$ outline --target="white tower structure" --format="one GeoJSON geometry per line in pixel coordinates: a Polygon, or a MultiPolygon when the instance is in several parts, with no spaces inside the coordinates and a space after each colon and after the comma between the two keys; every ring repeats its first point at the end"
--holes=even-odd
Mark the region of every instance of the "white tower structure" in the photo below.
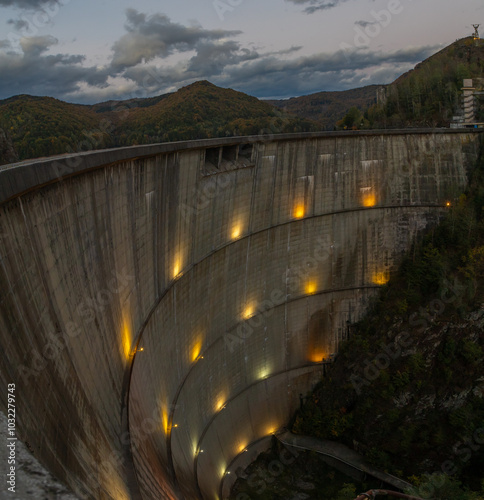
{"type": "Polygon", "coordinates": [[[471,123],[475,121],[475,99],[474,94],[476,89],[473,85],[473,79],[465,79],[463,89],[463,102],[464,118],[464,122],[471,123]]]}

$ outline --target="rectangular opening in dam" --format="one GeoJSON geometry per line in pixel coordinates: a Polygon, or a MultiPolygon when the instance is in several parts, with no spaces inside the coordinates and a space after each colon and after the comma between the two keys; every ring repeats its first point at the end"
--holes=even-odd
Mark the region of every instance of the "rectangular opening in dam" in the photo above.
{"type": "Polygon", "coordinates": [[[205,150],[205,154],[204,175],[210,175],[218,172],[221,160],[221,155],[222,149],[220,146],[215,148],[209,148],[205,150]]]}
{"type": "Polygon", "coordinates": [[[222,149],[222,161],[232,162],[236,162],[238,158],[239,148],[238,144],[234,146],[224,146],[222,149]]]}
{"type": "Polygon", "coordinates": [[[253,155],[254,149],[252,144],[241,144],[239,145],[232,145],[210,148],[206,148],[204,161],[202,161],[202,175],[206,176],[215,174],[254,166],[253,155]]]}
{"type": "Polygon", "coordinates": [[[239,163],[243,164],[243,166],[249,167],[254,166],[255,162],[254,157],[254,144],[241,144],[238,148],[238,159],[237,159],[239,163]]]}

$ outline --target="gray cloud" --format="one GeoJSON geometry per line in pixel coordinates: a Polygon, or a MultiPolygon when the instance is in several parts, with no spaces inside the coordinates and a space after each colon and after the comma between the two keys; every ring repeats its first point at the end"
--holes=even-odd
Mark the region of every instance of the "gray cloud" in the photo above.
{"type": "Polygon", "coordinates": [[[358,50],[350,53],[341,51],[331,54],[324,53],[282,61],[275,57],[263,57],[251,63],[232,68],[230,72],[225,78],[215,79],[214,83],[235,88],[259,97],[294,96],[317,92],[324,89],[333,90],[343,90],[376,83],[388,83],[413,67],[435,51],[435,47],[420,47],[407,49],[389,53],[382,52],[378,53],[358,50]]]}
{"type": "MultiPolygon", "coordinates": [[[[124,78],[134,81],[141,90],[140,94],[151,95],[165,91],[173,86],[180,87],[201,79],[212,79],[225,73],[245,62],[257,60],[260,56],[258,52],[240,47],[239,43],[234,41],[216,42],[201,42],[196,45],[196,54],[186,61],[170,66],[161,66],[141,64],[128,68],[121,73],[124,78]]],[[[291,48],[290,51],[298,50],[298,48],[291,48]]]]}
{"type": "Polygon", "coordinates": [[[127,12],[126,33],[114,44],[112,61],[105,68],[87,67],[83,55],[53,54],[57,40],[52,36],[23,37],[14,52],[7,41],[0,41],[0,93],[0,98],[10,96],[11,92],[49,95],[68,100],[87,103],[102,100],[152,96],[176,90],[197,80],[206,79],[220,86],[233,88],[260,97],[286,97],[307,94],[324,90],[344,90],[374,83],[388,83],[433,53],[437,47],[411,48],[394,52],[372,52],[367,49],[340,50],[334,53],[322,53],[309,56],[297,56],[300,46],[267,53],[244,47],[236,40],[227,39],[239,33],[219,30],[206,30],[199,26],[189,27],[174,23],[166,16],[159,14],[149,17],[132,9],[127,12]],[[186,54],[186,58],[169,65],[164,58],[174,53],[186,54]]]}
{"type": "Polygon", "coordinates": [[[291,46],[290,48],[286,49],[284,49],[271,53],[271,55],[285,55],[300,51],[303,47],[304,46],[291,46]]]}
{"type": "Polygon", "coordinates": [[[0,7],[17,7],[23,9],[35,9],[39,8],[48,4],[52,4],[59,3],[59,0],[0,0],[0,7]]]}
{"type": "Polygon", "coordinates": [[[43,53],[47,51],[50,47],[57,44],[58,40],[52,36],[48,35],[47,36],[27,37],[20,39],[20,45],[24,54],[25,58],[32,58],[39,57],[43,53]]]}
{"type": "Polygon", "coordinates": [[[160,14],[149,17],[130,8],[127,12],[126,33],[113,46],[113,60],[111,64],[112,71],[133,82],[147,93],[159,93],[174,86],[180,87],[201,79],[223,79],[239,66],[265,58],[291,55],[301,50],[302,46],[293,46],[289,48],[261,55],[257,50],[245,48],[236,40],[226,40],[241,32],[217,30],[208,31],[200,27],[190,28],[174,23],[166,16],[160,14]],[[189,52],[196,52],[189,59],[176,65],[170,66],[146,64],[156,58],[163,58],[175,52],[189,52]]]}
{"type": "Polygon", "coordinates": [[[377,83],[389,83],[427,57],[436,51],[436,47],[411,48],[393,52],[371,52],[367,50],[341,51],[332,54],[324,53],[308,56],[304,56],[283,60],[275,53],[260,54],[240,51],[237,44],[223,44],[218,52],[210,46],[207,53],[201,52],[185,63],[172,66],[139,65],[124,72],[125,77],[135,82],[138,88],[143,89],[144,95],[158,94],[184,86],[200,79],[207,79],[223,87],[230,87],[260,97],[285,97],[303,95],[324,90],[344,90],[377,83]]]}
{"type": "MultiPolygon", "coordinates": [[[[53,36],[40,36],[39,37],[21,38],[20,43],[21,53],[13,52],[0,53],[0,96],[10,96],[13,88],[16,94],[27,93],[25,94],[48,95],[62,98],[71,92],[79,90],[82,84],[101,86],[106,85],[108,74],[93,67],[83,67],[84,56],[80,55],[56,54],[45,54],[59,42],[53,36]]],[[[8,48],[8,42],[3,41],[4,48],[8,48]]]]}
{"type": "Polygon", "coordinates": [[[308,14],[312,14],[318,11],[331,9],[349,0],[288,0],[296,5],[307,6],[303,11],[308,14]]]}
{"type": "Polygon", "coordinates": [[[15,30],[21,32],[25,31],[29,28],[29,24],[26,20],[22,19],[9,19],[6,24],[12,25],[15,30]]]}
{"type": "Polygon", "coordinates": [[[354,24],[363,28],[365,28],[372,25],[379,24],[379,21],[370,21],[358,20],[360,21],[356,21],[354,24]]]}
{"type": "Polygon", "coordinates": [[[149,17],[133,9],[126,10],[127,20],[125,27],[127,31],[113,46],[113,52],[112,67],[119,71],[125,68],[135,66],[143,61],[148,62],[157,57],[164,58],[176,52],[186,52],[196,49],[197,45],[230,37],[240,34],[240,31],[206,30],[197,26],[189,27],[173,22],[165,14],[155,14],[149,17]]]}
{"type": "Polygon", "coordinates": [[[260,56],[256,51],[252,51],[244,48],[240,49],[240,44],[234,41],[228,41],[220,44],[208,43],[201,43],[197,45],[197,52],[195,56],[190,59],[187,69],[199,76],[210,75],[210,76],[217,75],[223,72],[226,67],[231,66],[235,66],[246,61],[257,60],[260,56]]]}

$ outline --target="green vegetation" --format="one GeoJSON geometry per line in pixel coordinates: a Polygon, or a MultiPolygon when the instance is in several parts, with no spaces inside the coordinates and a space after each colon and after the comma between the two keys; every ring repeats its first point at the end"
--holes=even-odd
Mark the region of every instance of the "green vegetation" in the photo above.
{"type": "MultiPolygon", "coordinates": [[[[237,480],[231,492],[230,500],[282,500],[302,498],[309,500],[353,500],[361,493],[381,486],[376,481],[370,478],[360,482],[328,465],[318,453],[285,449],[277,440],[273,440],[271,449],[259,455],[256,461],[251,464],[237,480]]],[[[417,475],[409,478],[414,487],[405,493],[426,499],[439,500],[483,500],[484,484],[481,492],[473,492],[463,487],[460,481],[442,473],[417,475]]]]}
{"type": "Polygon", "coordinates": [[[248,95],[228,89],[219,88],[208,82],[202,81],[184,88],[148,109],[138,108],[132,110],[127,120],[118,127],[117,132],[119,145],[170,141],[241,135],[255,135],[261,133],[303,132],[317,129],[316,124],[280,112],[268,104],[248,95]]]}
{"type": "Polygon", "coordinates": [[[314,131],[319,129],[318,124],[285,113],[253,97],[228,89],[219,88],[204,80],[181,89],[176,93],[145,99],[134,99],[122,102],[110,102],[89,106],[70,104],[49,97],[17,96],[0,102],[0,149],[0,164],[18,160],[102,148],[184,140],[243,135],[314,131]]]}
{"type": "Polygon", "coordinates": [[[369,128],[369,122],[360,108],[355,106],[350,108],[344,118],[336,123],[336,128],[346,130],[353,130],[369,128]]]}
{"type": "Polygon", "coordinates": [[[354,500],[359,493],[370,489],[369,482],[361,483],[326,464],[319,454],[312,452],[290,451],[284,448],[277,440],[273,440],[271,450],[260,455],[257,460],[246,469],[244,477],[238,479],[230,495],[230,500],[284,500],[302,498],[309,500],[354,500]]]}
{"type": "Polygon", "coordinates": [[[328,374],[295,417],[293,432],[340,441],[355,447],[374,465],[403,478],[411,477],[417,487],[425,478],[425,474],[441,473],[442,492],[433,484],[434,498],[483,498],[484,472],[484,144],[480,158],[471,176],[469,189],[455,201],[440,224],[427,232],[406,257],[398,272],[382,290],[367,316],[354,327],[354,334],[341,350],[328,374]]]}
{"type": "Polygon", "coordinates": [[[86,106],[70,104],[48,97],[37,97],[21,95],[0,102],[0,127],[11,142],[17,155],[20,160],[29,158],[46,156],[78,150],[78,144],[81,150],[87,144],[93,143],[93,134],[97,143],[101,148],[109,143],[108,138],[99,128],[99,119],[94,111],[86,106]],[[91,132],[91,137],[85,137],[91,132]]]}
{"type": "MultiPolygon", "coordinates": [[[[357,109],[360,115],[355,118],[355,109],[351,109],[337,125],[338,128],[363,128],[367,129],[417,127],[448,127],[453,116],[460,110],[463,79],[472,79],[484,77],[484,41],[477,45],[471,36],[458,41],[417,65],[415,69],[403,75],[386,88],[386,99],[370,107],[363,111],[361,107],[357,109]]],[[[484,109],[481,105],[479,120],[484,121],[484,109]]]]}
{"type": "Polygon", "coordinates": [[[431,475],[425,475],[412,477],[411,479],[415,486],[412,490],[407,493],[425,498],[430,498],[433,500],[483,500],[484,488],[479,492],[473,492],[463,487],[460,481],[442,473],[435,473],[431,475]]]}
{"type": "MultiPolygon", "coordinates": [[[[354,108],[358,110],[364,110],[376,103],[377,97],[377,92],[382,86],[374,85],[343,91],[332,91],[320,92],[304,96],[282,100],[272,100],[267,102],[284,110],[305,119],[313,120],[319,123],[324,130],[334,130],[337,123],[345,114],[354,108]]],[[[361,122],[358,122],[358,129],[361,122]]]]}

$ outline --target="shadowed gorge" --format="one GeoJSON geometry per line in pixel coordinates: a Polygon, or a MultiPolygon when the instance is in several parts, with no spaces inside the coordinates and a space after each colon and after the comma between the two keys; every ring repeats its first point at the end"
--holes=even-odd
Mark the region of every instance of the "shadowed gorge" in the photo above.
{"type": "Polygon", "coordinates": [[[438,220],[466,185],[468,172],[478,158],[480,131],[423,130],[403,131],[293,134],[204,140],[98,151],[21,163],[0,171],[1,290],[0,333],[6,351],[0,362],[2,384],[17,383],[17,431],[41,462],[83,499],[221,498],[232,478],[225,474],[231,463],[254,443],[260,446],[287,424],[299,404],[299,394],[309,391],[321,377],[324,365],[348,337],[348,326],[362,317],[370,300],[400,262],[415,235],[438,220]]]}

